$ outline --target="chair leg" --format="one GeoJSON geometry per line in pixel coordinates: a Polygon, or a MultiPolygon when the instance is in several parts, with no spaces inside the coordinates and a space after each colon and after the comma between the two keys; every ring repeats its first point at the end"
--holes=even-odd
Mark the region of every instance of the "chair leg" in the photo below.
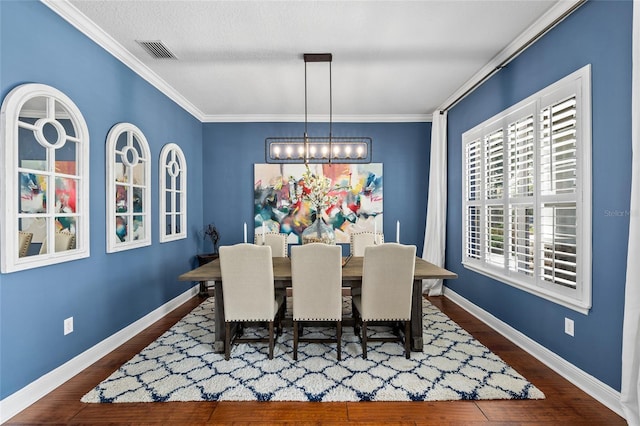
{"type": "Polygon", "coordinates": [[[410,359],[411,345],[411,339],[410,330],[411,320],[406,320],[405,323],[404,340],[405,338],[405,353],[406,359],[410,359]]]}
{"type": "Polygon", "coordinates": [[[341,359],[341,341],[342,327],[342,323],[341,321],[337,321],[337,329],[336,333],[337,347],[337,360],[340,361],[341,359]]]}
{"type": "Polygon", "coordinates": [[[225,360],[229,360],[230,356],[231,331],[230,322],[225,322],[225,360]]]}
{"type": "Polygon", "coordinates": [[[297,361],[298,342],[299,336],[298,325],[296,320],[294,320],[293,323],[294,342],[293,343],[293,359],[297,361]]]}
{"type": "Polygon", "coordinates": [[[362,340],[362,345],[363,359],[367,359],[367,321],[362,320],[362,337],[361,342],[362,340]]]}
{"type": "Polygon", "coordinates": [[[269,360],[273,359],[274,345],[274,321],[272,320],[273,321],[269,321],[269,360]]]}

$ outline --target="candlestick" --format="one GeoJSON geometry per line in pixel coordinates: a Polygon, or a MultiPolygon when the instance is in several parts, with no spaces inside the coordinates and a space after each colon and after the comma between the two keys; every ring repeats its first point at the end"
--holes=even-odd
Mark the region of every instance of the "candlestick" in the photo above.
{"type": "Polygon", "coordinates": [[[400,232],[400,223],[398,219],[396,226],[396,243],[400,243],[400,236],[399,238],[400,232]]]}
{"type": "Polygon", "coordinates": [[[247,225],[245,221],[244,226],[244,243],[247,243],[247,225]]]}

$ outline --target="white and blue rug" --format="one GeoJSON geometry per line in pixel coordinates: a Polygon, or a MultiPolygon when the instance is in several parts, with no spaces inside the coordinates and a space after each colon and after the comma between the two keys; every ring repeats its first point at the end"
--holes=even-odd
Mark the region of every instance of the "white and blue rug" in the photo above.
{"type": "MultiPolygon", "coordinates": [[[[224,355],[212,352],[214,326],[213,297],[205,301],[137,355],[83,397],[81,402],[92,403],[189,401],[418,401],[508,399],[544,399],[544,394],[425,299],[423,303],[423,326],[424,352],[412,352],[409,361],[404,356],[403,345],[392,342],[371,342],[368,346],[368,360],[362,359],[360,342],[352,327],[343,327],[342,361],[336,361],[335,344],[299,343],[298,362],[292,359],[292,331],[287,328],[277,341],[273,361],[267,358],[267,345],[259,343],[234,345],[229,362],[224,360],[224,355]]],[[[335,329],[312,329],[319,333],[335,333],[335,329]]],[[[346,298],[345,311],[349,310],[350,299],[346,298]]]]}

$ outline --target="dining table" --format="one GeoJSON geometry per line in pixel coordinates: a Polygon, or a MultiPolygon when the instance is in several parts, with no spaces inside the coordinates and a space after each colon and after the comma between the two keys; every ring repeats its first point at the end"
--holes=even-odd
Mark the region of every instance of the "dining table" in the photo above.
{"type": "MultiPolygon", "coordinates": [[[[422,326],[422,279],[457,279],[457,274],[435,265],[417,256],[415,262],[414,283],[412,293],[411,332],[411,345],[412,351],[422,351],[423,347],[422,326]]],[[[214,282],[214,307],[215,329],[214,352],[224,352],[225,333],[224,320],[224,310],[222,284],[222,277],[219,258],[198,267],[179,276],[179,281],[214,282]]],[[[343,258],[342,279],[344,287],[360,286],[363,275],[363,265],[364,257],[349,256],[343,258]]],[[[273,257],[273,264],[274,286],[282,286],[291,281],[291,259],[287,257],[273,257]]]]}

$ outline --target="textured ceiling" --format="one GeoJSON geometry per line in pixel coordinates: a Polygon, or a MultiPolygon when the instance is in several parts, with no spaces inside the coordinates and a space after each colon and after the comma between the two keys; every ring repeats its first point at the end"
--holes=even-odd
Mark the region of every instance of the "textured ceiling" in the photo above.
{"type": "MultiPolygon", "coordinates": [[[[159,1],[71,0],[65,7],[73,11],[86,28],[101,30],[109,36],[101,36],[149,69],[158,86],[172,93],[171,97],[203,121],[273,120],[298,120],[304,116],[304,53],[332,53],[332,91],[334,120],[386,121],[424,119],[444,104],[466,83],[520,35],[561,2],[545,0],[389,1],[159,1]],[[135,40],[161,40],[175,55],[178,60],[154,60],[135,40]]],[[[308,63],[308,116],[318,119],[329,114],[329,67],[327,63],[308,63]]],[[[48,1],[55,11],[57,2],[48,1]]]]}

